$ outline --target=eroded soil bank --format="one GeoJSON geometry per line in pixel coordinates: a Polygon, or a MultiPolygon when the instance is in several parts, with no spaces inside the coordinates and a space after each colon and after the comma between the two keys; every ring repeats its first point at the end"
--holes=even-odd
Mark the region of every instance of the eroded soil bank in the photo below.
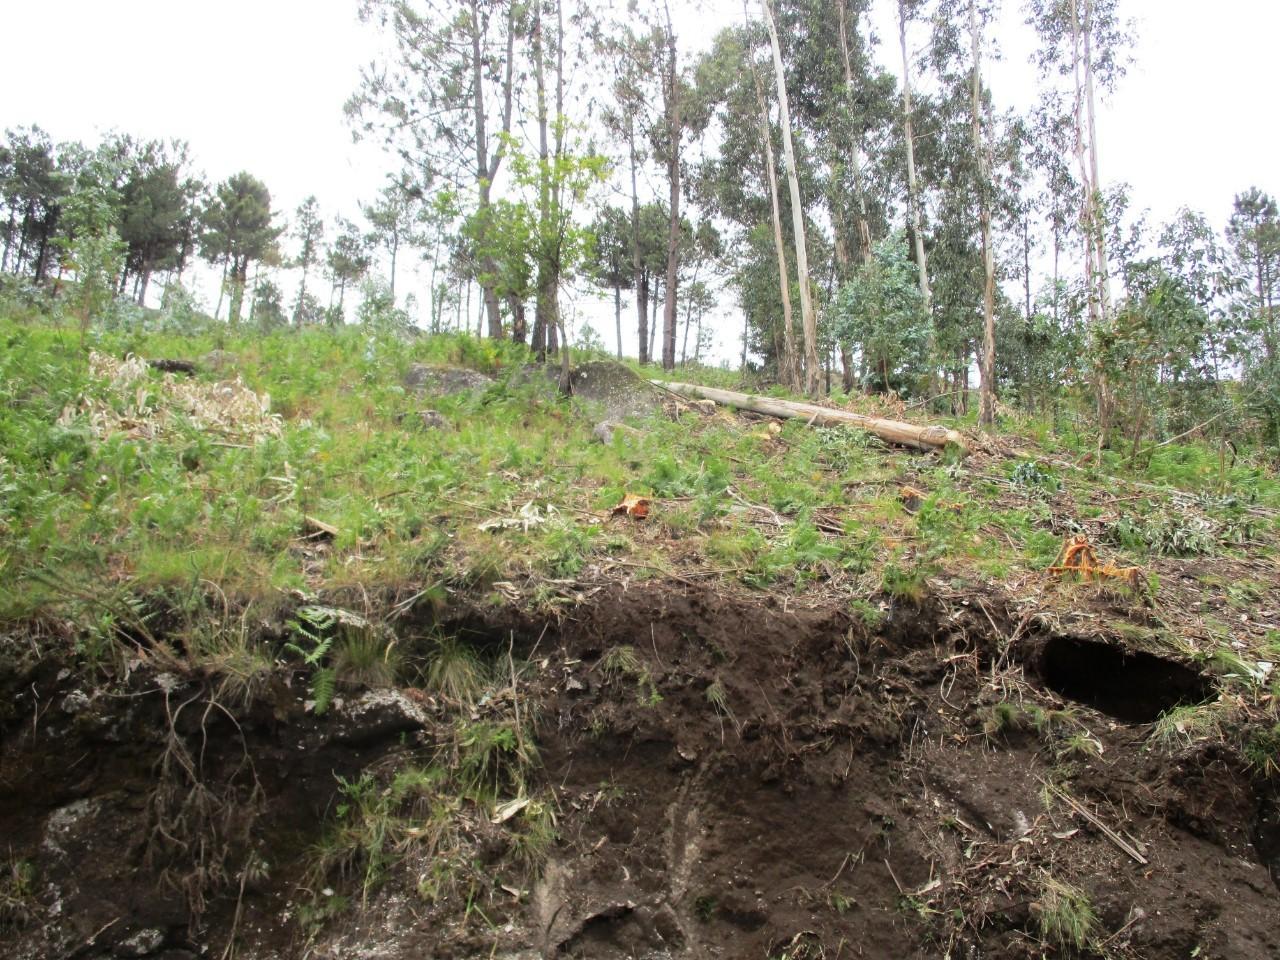
{"type": "Polygon", "coordinates": [[[266,682],[228,687],[223,677],[173,670],[141,645],[91,681],[49,634],[5,639],[0,766],[0,852],[6,859],[0,958],[141,956],[334,957],[1020,957],[1063,956],[1272,958],[1280,955],[1277,790],[1229,748],[1155,739],[1152,722],[1168,708],[1219,696],[1215,684],[1192,665],[1126,649],[1115,638],[1064,636],[1026,617],[1013,623],[991,599],[914,605],[884,601],[874,627],[843,609],[800,609],[675,583],[606,589],[553,621],[494,606],[400,620],[402,644],[441,629],[512,671],[511,685],[466,705],[418,688],[345,688],[322,717],[310,708],[306,675],[280,664],[266,682]],[[545,805],[545,843],[516,814],[458,797],[443,816],[432,802],[398,808],[394,842],[333,841],[335,825],[351,827],[353,802],[381,810],[400,770],[446,762],[462,731],[514,714],[533,739],[527,783],[490,769],[496,798],[545,805]],[[347,788],[364,777],[370,786],[359,802],[347,788]],[[1063,919],[1085,924],[1079,938],[1063,919]]]}

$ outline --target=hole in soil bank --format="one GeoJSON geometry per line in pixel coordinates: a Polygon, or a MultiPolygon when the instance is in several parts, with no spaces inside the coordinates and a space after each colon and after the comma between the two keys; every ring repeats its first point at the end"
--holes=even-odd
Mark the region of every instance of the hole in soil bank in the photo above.
{"type": "Polygon", "coordinates": [[[1212,684],[1193,669],[1174,661],[1143,652],[1127,651],[1109,644],[1064,637],[1051,637],[1045,645],[1039,658],[1039,673],[1046,685],[1064,697],[1083,703],[1127,723],[1153,723],[1160,714],[1178,705],[1201,702],[1212,696],[1212,684]]]}

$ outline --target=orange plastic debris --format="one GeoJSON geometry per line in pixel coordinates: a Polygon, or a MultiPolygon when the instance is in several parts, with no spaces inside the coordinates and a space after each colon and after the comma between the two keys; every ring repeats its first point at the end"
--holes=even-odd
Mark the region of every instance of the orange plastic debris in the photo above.
{"type": "Polygon", "coordinates": [[[1117,567],[1111,564],[1099,564],[1096,553],[1085,535],[1076,535],[1065,543],[1056,563],[1048,569],[1056,573],[1076,573],[1094,578],[1103,577],[1124,580],[1136,589],[1139,585],[1140,567],[1117,567]]]}
{"type": "Polygon", "coordinates": [[[611,510],[614,515],[623,514],[638,519],[644,519],[648,516],[650,504],[650,498],[628,493],[618,505],[611,510]]]}

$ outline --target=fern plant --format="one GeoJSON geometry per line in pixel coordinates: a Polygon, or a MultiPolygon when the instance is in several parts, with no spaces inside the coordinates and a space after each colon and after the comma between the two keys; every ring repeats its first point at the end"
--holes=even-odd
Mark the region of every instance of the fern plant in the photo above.
{"type": "Polygon", "coordinates": [[[300,608],[296,617],[287,624],[297,637],[309,644],[310,649],[290,640],[285,643],[285,650],[301,657],[304,664],[312,670],[309,692],[317,715],[323,715],[332,703],[336,687],[337,669],[327,660],[335,638],[331,630],[338,621],[335,612],[326,607],[309,606],[300,608]]]}

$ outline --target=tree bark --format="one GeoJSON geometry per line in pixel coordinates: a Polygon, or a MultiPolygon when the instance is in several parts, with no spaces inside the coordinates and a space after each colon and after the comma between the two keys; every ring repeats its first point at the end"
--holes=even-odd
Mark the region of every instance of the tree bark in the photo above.
{"type": "Polygon", "coordinates": [[[664,2],[666,14],[667,71],[666,84],[666,113],[668,140],[667,170],[669,185],[669,224],[664,307],[662,365],[665,370],[673,370],[675,363],[680,227],[680,194],[681,190],[680,157],[682,134],[676,40],[669,11],[669,5],[664,2]]]}
{"type": "MultiPolygon", "coordinates": [[[[485,56],[481,43],[479,0],[470,0],[470,28],[472,52],[473,115],[474,119],[476,162],[475,174],[479,197],[478,210],[482,224],[486,219],[490,204],[490,188],[499,170],[504,152],[501,146],[490,155],[488,149],[488,139],[483,91],[485,56]]],[[[513,85],[515,22],[517,4],[511,3],[508,8],[505,67],[503,82],[503,96],[502,133],[510,133],[513,108],[513,85]]],[[[481,283],[482,295],[488,322],[489,336],[497,340],[503,337],[499,299],[494,284],[481,283]]],[[[496,274],[496,265],[491,258],[484,258],[482,265],[485,273],[491,276],[496,274]]]]}
{"type": "Polygon", "coordinates": [[[833,408],[677,382],[654,381],[658,386],[684,397],[709,399],[724,405],[787,419],[802,419],[814,426],[855,426],[892,443],[923,450],[951,448],[962,454],[968,454],[968,444],[958,431],[939,426],[926,426],[857,414],[833,408]]]}
{"type": "MultiPolygon", "coordinates": [[[[760,113],[760,128],[766,178],[769,191],[774,244],[777,256],[780,291],[783,313],[783,347],[780,368],[780,378],[790,389],[798,391],[801,387],[794,341],[794,324],[784,240],[768,110],[754,56],[751,57],[751,67],[760,113]]],[[[746,14],[746,0],[744,0],[744,17],[746,14]]]]}
{"type": "Polygon", "coordinates": [[[931,313],[931,291],[928,276],[927,259],[922,232],[918,182],[914,154],[913,108],[909,61],[906,38],[906,17],[905,0],[899,0],[899,36],[903,70],[903,115],[908,181],[908,201],[918,274],[919,285],[926,313],[931,313]]]}
{"type": "Polygon", "coordinates": [[[811,294],[804,221],[804,211],[799,188],[791,131],[784,70],[776,27],[769,0],[761,0],[770,37],[779,98],[780,117],[791,201],[801,305],[805,360],[806,389],[811,397],[817,397],[820,391],[821,373],[817,352],[816,318],[811,294]]]}
{"type": "Polygon", "coordinates": [[[647,330],[648,322],[648,282],[642,256],[640,225],[640,207],[638,197],[637,174],[637,160],[635,144],[634,115],[629,112],[627,134],[630,162],[632,208],[632,256],[633,282],[636,293],[637,327],[639,341],[638,352],[640,364],[649,363],[649,354],[647,330]]]}
{"type": "MultiPolygon", "coordinates": [[[[872,240],[863,183],[861,145],[860,139],[850,131],[849,156],[854,183],[855,200],[857,213],[857,229],[860,258],[864,264],[869,263],[872,257],[872,240]]],[[[839,35],[845,81],[846,98],[852,104],[856,98],[848,40],[848,29],[846,21],[847,0],[837,0],[838,7],[839,35]]]]}
{"type": "Polygon", "coordinates": [[[982,124],[981,79],[981,41],[975,0],[969,0],[969,26],[973,61],[971,98],[972,118],[972,136],[978,172],[979,212],[984,273],[984,342],[981,360],[980,407],[979,421],[984,430],[994,427],[995,414],[994,364],[995,360],[994,307],[995,271],[991,235],[990,193],[991,189],[988,150],[982,124]]]}
{"type": "Polygon", "coordinates": [[[536,243],[537,269],[533,346],[539,361],[545,360],[546,350],[555,320],[551,313],[554,285],[551,271],[548,228],[550,219],[551,197],[545,71],[545,57],[543,41],[542,1],[534,2],[534,23],[532,35],[536,96],[536,112],[539,142],[538,201],[538,234],[536,243]]]}
{"type": "Polygon", "coordinates": [[[623,358],[622,335],[621,310],[621,286],[614,285],[615,297],[615,319],[617,344],[616,353],[616,357],[620,362],[623,358]]]}

